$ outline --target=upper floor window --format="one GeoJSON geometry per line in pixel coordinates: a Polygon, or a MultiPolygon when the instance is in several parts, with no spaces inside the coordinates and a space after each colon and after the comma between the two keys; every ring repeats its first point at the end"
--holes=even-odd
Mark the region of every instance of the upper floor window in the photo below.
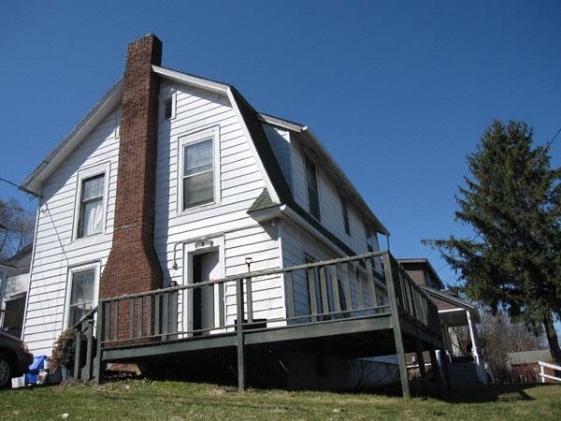
{"type": "Polygon", "coordinates": [[[315,164],[307,157],[305,157],[305,165],[307,186],[309,207],[309,210],[312,216],[313,216],[320,221],[320,209],[319,192],[317,179],[316,168],[315,164]]]}
{"type": "Polygon", "coordinates": [[[183,176],[183,209],[214,202],[214,174],[213,139],[211,138],[184,146],[183,157],[184,157],[183,176]]]}
{"type": "Polygon", "coordinates": [[[103,230],[103,207],[105,184],[105,174],[103,173],[91,177],[82,179],[78,229],[77,235],[79,238],[101,233],[103,230]]]}
{"type": "Polygon", "coordinates": [[[341,195],[341,203],[343,219],[344,227],[346,234],[350,236],[351,233],[350,228],[349,216],[348,212],[348,208],[346,200],[341,195]]]}

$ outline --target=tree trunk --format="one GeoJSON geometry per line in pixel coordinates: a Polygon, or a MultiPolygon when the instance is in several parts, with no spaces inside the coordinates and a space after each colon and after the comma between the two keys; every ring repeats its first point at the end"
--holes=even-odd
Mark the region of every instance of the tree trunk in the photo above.
{"type": "Polygon", "coordinates": [[[561,364],[561,350],[559,344],[558,339],[554,325],[553,318],[552,314],[548,312],[545,316],[543,321],[546,335],[548,342],[549,348],[553,359],[557,364],[561,364]]]}

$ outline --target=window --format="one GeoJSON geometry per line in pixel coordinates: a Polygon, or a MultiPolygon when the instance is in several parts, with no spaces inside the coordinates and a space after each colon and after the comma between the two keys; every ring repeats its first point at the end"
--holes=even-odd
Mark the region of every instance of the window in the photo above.
{"type": "Polygon", "coordinates": [[[163,106],[164,112],[164,119],[167,120],[172,118],[173,112],[173,105],[172,98],[169,98],[164,101],[164,108],[163,106]]]}
{"type": "Polygon", "coordinates": [[[213,139],[212,138],[185,145],[183,151],[183,209],[186,209],[214,202],[214,160],[213,139]]]}
{"type": "Polygon", "coordinates": [[[159,112],[159,119],[162,121],[171,120],[175,118],[176,114],[176,104],[175,97],[176,97],[174,93],[168,93],[167,96],[160,99],[159,112]]]}
{"type": "Polygon", "coordinates": [[[78,232],[77,235],[79,238],[101,233],[103,229],[103,198],[105,186],[105,174],[102,173],[88,178],[82,179],[79,216],[78,232]]]}
{"type": "Polygon", "coordinates": [[[350,231],[350,227],[348,209],[346,200],[341,195],[341,204],[343,217],[344,227],[346,234],[350,236],[351,232],[350,231]]]}
{"type": "Polygon", "coordinates": [[[320,221],[320,210],[319,195],[315,164],[306,156],[305,161],[306,176],[308,195],[309,206],[309,210],[312,216],[313,216],[320,221]]]}
{"type": "Polygon", "coordinates": [[[93,309],[95,285],[96,271],[95,267],[83,270],[79,270],[71,272],[71,287],[69,307],[68,327],[73,326],[86,314],[93,309]]]}

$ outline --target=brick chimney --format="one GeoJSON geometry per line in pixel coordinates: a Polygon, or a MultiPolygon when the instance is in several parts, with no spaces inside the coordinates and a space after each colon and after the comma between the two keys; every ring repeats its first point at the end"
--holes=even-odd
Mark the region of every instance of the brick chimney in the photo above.
{"type": "Polygon", "coordinates": [[[156,172],[159,78],[151,71],[151,65],[161,65],[162,43],[158,38],[150,34],[128,45],[127,59],[123,84],[122,109],[120,131],[120,140],[113,241],[109,257],[100,282],[99,298],[108,298],[126,294],[142,292],[162,288],[162,271],[154,247],[155,180],[156,172]]]}

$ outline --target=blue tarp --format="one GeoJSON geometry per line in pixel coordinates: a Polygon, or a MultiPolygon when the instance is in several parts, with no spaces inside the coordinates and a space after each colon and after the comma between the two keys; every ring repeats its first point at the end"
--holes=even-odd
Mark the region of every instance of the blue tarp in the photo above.
{"type": "Polygon", "coordinates": [[[29,372],[25,376],[25,384],[37,384],[38,378],[39,373],[41,369],[44,369],[44,363],[49,358],[45,355],[41,355],[39,356],[35,356],[32,363],[29,367],[29,372]]]}

